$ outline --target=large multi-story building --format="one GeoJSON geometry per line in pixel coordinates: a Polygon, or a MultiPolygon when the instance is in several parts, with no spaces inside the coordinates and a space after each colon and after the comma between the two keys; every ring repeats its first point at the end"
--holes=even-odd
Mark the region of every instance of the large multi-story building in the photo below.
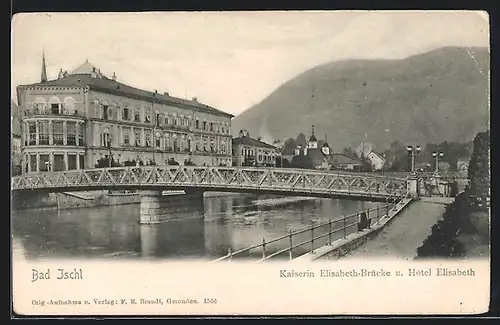
{"type": "Polygon", "coordinates": [[[224,165],[231,166],[231,119],[235,116],[198,102],[196,98],[188,100],[173,97],[168,94],[148,91],[135,88],[117,81],[115,72],[111,78],[106,77],[94,66],[87,61],[71,73],[60,71],[57,80],[47,80],[45,58],[43,58],[41,83],[17,86],[17,94],[22,116],[22,150],[23,172],[53,171],[90,168],[104,164],[116,165],[151,164],[160,165],[170,163],[177,164],[193,163],[197,165],[224,165]]]}
{"type": "Polygon", "coordinates": [[[232,141],[233,165],[238,166],[261,166],[272,167],[276,166],[276,147],[273,146],[258,139],[251,138],[247,131],[242,130],[238,137],[234,138],[232,141]]]}

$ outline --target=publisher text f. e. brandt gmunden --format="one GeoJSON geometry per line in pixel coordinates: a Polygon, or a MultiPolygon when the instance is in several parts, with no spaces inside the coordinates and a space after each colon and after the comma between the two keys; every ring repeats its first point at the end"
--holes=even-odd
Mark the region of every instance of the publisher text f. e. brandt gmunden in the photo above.
{"type": "Polygon", "coordinates": [[[362,268],[358,269],[342,269],[338,270],[322,269],[318,271],[304,270],[300,271],[291,269],[292,270],[281,269],[279,275],[282,278],[300,278],[323,277],[379,277],[402,276],[409,276],[413,277],[418,276],[475,276],[475,272],[473,268],[426,268],[424,269],[410,268],[404,271],[400,270],[387,270],[382,268],[378,269],[366,269],[362,268]]]}

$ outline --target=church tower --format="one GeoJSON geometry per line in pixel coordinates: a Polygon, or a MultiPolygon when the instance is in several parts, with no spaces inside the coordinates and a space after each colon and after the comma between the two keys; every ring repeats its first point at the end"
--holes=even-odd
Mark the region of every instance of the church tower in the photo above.
{"type": "Polygon", "coordinates": [[[310,149],[317,149],[318,145],[317,138],[315,137],[314,130],[314,125],[312,125],[312,134],[309,140],[307,148],[310,149]]]}
{"type": "Polygon", "coordinates": [[[327,136],[325,133],[325,141],[321,149],[322,149],[323,154],[328,156],[329,154],[330,156],[330,149],[329,145],[327,141],[327,136]]]}
{"type": "Polygon", "coordinates": [[[41,83],[46,82],[47,82],[47,78],[46,65],[44,52],[43,50],[42,57],[42,64],[41,79],[41,83]]]}

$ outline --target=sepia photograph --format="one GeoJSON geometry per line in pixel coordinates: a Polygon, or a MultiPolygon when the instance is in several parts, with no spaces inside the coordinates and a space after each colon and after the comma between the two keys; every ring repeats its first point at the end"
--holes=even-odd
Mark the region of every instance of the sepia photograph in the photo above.
{"type": "Polygon", "coordinates": [[[11,18],[11,237],[13,277],[13,312],[25,315],[114,315],[361,314],[475,313],[488,311],[490,276],[490,42],[488,13],[477,11],[202,11],[198,12],[72,13],[20,13],[11,18]],[[385,287],[388,296],[372,301],[381,287],[385,287]]]}

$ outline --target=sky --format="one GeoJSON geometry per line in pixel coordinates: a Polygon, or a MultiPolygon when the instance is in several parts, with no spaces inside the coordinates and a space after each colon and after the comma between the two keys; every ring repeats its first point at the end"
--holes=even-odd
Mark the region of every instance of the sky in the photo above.
{"type": "Polygon", "coordinates": [[[282,84],[303,72],[323,63],[352,58],[381,59],[400,59],[444,46],[489,46],[489,18],[484,12],[440,12],[328,11],[272,12],[174,12],[118,13],[43,13],[17,14],[12,21],[11,98],[16,102],[15,86],[40,81],[42,52],[45,53],[48,79],[56,79],[60,69],[70,72],[88,60],[109,77],[115,72],[118,81],[139,88],[163,93],[167,91],[172,96],[190,99],[195,96],[199,101],[232,114],[237,115],[261,101],[282,84]]]}

